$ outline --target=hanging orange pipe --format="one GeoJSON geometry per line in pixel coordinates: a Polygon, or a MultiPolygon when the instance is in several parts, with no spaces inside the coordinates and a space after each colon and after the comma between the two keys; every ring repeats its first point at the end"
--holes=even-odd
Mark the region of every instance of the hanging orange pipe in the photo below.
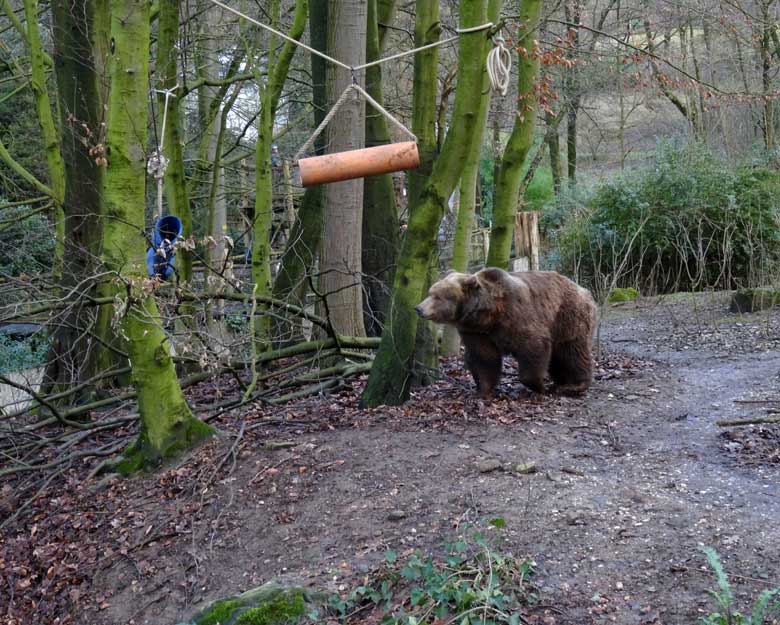
{"type": "Polygon", "coordinates": [[[297,161],[302,184],[304,187],[411,169],[419,167],[420,161],[416,143],[412,141],[385,145],[307,158],[297,161]]]}

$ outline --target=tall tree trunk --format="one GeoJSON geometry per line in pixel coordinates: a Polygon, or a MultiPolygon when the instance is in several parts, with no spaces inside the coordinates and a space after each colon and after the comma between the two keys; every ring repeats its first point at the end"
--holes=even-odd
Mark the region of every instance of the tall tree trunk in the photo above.
{"type": "Polygon", "coordinates": [[[107,114],[107,147],[108,165],[105,175],[104,197],[107,219],[105,223],[103,258],[106,268],[117,275],[116,293],[124,296],[123,308],[116,311],[116,318],[126,339],[141,420],[140,436],[127,452],[119,470],[130,471],[152,465],[209,435],[212,429],[192,415],[180,388],[169,351],[168,339],[162,329],[155,300],[144,287],[146,246],[144,238],[145,166],[147,116],[149,40],[149,3],[145,0],[111,0],[111,54],[109,62],[110,86],[107,114]]]}
{"type": "MultiPolygon", "coordinates": [[[[478,115],[476,135],[468,154],[460,180],[459,199],[452,258],[451,269],[457,272],[466,272],[469,264],[476,203],[477,183],[481,155],[491,97],[489,77],[486,66],[483,72],[481,88],[482,98],[478,115]]],[[[460,345],[459,334],[453,326],[446,326],[443,331],[441,351],[443,356],[453,356],[459,353],[460,345]]],[[[498,20],[503,0],[489,0],[488,9],[488,19],[495,24],[498,20]]]]}
{"type": "MultiPolygon", "coordinates": [[[[412,114],[412,131],[416,135],[421,164],[419,168],[409,172],[409,215],[419,209],[422,190],[431,174],[435,160],[445,133],[444,128],[440,128],[441,137],[437,136],[439,121],[437,99],[438,47],[415,54],[412,114]]],[[[411,365],[412,375],[410,382],[414,385],[424,385],[430,381],[429,372],[438,366],[438,328],[430,321],[418,321],[415,352],[411,365]]],[[[415,23],[415,47],[420,47],[438,41],[440,34],[439,5],[425,0],[417,1],[415,23]]],[[[433,255],[429,260],[424,287],[426,291],[437,277],[438,265],[433,255]]]]}
{"type": "MultiPolygon", "coordinates": [[[[392,300],[387,323],[378,352],[362,397],[362,403],[367,406],[403,403],[409,395],[418,318],[413,309],[422,298],[429,265],[436,242],[437,230],[449,198],[460,178],[465,160],[476,134],[478,112],[481,100],[480,85],[486,50],[486,33],[482,31],[460,35],[458,59],[458,84],[450,127],[441,153],[435,162],[431,174],[420,189],[417,201],[410,205],[410,215],[408,227],[403,243],[395,276],[392,300]]],[[[487,15],[485,0],[463,0],[460,4],[460,20],[463,29],[485,23],[487,15]]],[[[418,0],[418,19],[420,8],[430,11],[437,0],[418,0]]]]}
{"type": "MultiPolygon", "coordinates": [[[[273,214],[273,178],[271,157],[275,114],[292,59],[297,48],[296,44],[286,41],[278,57],[275,56],[276,36],[271,36],[268,43],[267,80],[260,96],[261,109],[258,124],[258,136],[256,144],[255,171],[255,205],[253,229],[252,268],[252,278],[257,294],[271,296],[270,245],[270,237],[273,214]]],[[[308,7],[308,0],[296,0],[295,12],[291,29],[288,35],[294,39],[300,39],[305,29],[308,7]]],[[[263,349],[269,345],[270,316],[264,315],[254,326],[254,345],[263,349]]],[[[273,0],[269,6],[272,23],[278,28],[281,11],[281,0],[273,0]]]]}
{"type": "MultiPolygon", "coordinates": [[[[88,280],[96,271],[95,259],[99,257],[102,245],[101,215],[102,211],[101,195],[104,169],[89,150],[102,144],[101,125],[105,97],[100,88],[104,69],[96,65],[96,49],[103,49],[107,40],[108,14],[97,0],[87,0],[79,10],[74,10],[71,0],[54,0],[51,5],[54,40],[54,66],[59,104],[65,182],[63,207],[64,221],[64,247],[61,282],[66,293],[82,284],[81,290],[94,294],[95,285],[88,280]]],[[[54,329],[42,389],[44,396],[80,384],[94,376],[90,364],[95,362],[91,354],[102,349],[101,344],[91,336],[94,311],[75,305],[54,329]]],[[[91,391],[85,388],[84,396],[91,391]]],[[[76,296],[81,300],[82,292],[76,296]]]]}
{"type": "Polygon", "coordinates": [[[582,7],[579,0],[566,0],[564,7],[567,22],[574,25],[573,36],[571,43],[571,49],[568,55],[575,63],[569,69],[566,75],[565,83],[567,114],[567,174],[570,186],[576,185],[577,167],[577,128],[579,111],[581,104],[581,95],[578,75],[580,70],[576,62],[578,55],[580,32],[578,27],[581,23],[582,7]]]}
{"type": "MultiPolygon", "coordinates": [[[[303,306],[309,285],[307,281],[308,274],[313,268],[319,251],[323,226],[324,186],[316,185],[306,189],[287,243],[273,287],[274,297],[278,299],[290,299],[293,304],[303,306]]],[[[313,53],[311,57],[313,115],[315,128],[319,125],[324,117],[327,104],[326,89],[326,61],[313,53]]],[[[324,0],[311,3],[309,19],[310,42],[313,48],[322,52],[327,52],[327,4],[324,0]]],[[[295,342],[301,339],[300,323],[296,320],[286,323],[280,323],[275,334],[275,340],[280,343],[295,342]]],[[[315,142],[315,153],[319,155],[324,153],[325,137],[321,135],[315,142]]]]}
{"type": "Polygon", "coordinates": [[[522,172],[525,161],[533,142],[537,105],[537,99],[535,90],[539,64],[532,48],[535,40],[542,8],[544,4],[543,0],[527,0],[522,4],[521,19],[521,26],[518,33],[519,40],[527,46],[525,54],[518,53],[518,110],[512,132],[503,155],[496,185],[496,202],[494,209],[489,251],[486,263],[490,267],[508,268],[514,226],[518,205],[518,196],[523,176],[522,172]]]}
{"type": "MultiPolygon", "coordinates": [[[[325,299],[324,306],[336,331],[349,336],[364,336],[361,271],[363,178],[328,184],[325,189],[325,214],[320,261],[319,291],[325,299]]],[[[331,56],[338,59],[347,59],[352,66],[364,63],[366,51],[367,0],[328,0],[328,49],[331,56]]],[[[340,108],[327,127],[327,143],[331,152],[340,152],[365,147],[365,101],[355,93],[340,108]]],[[[364,71],[353,72],[329,63],[327,70],[328,105],[333,105],[353,79],[364,86],[364,71]]]]}
{"type": "Polygon", "coordinates": [[[558,131],[558,121],[555,116],[549,112],[545,112],[545,120],[546,128],[545,139],[548,149],[553,182],[553,187],[556,198],[560,195],[562,184],[562,170],[560,152],[560,143],[558,131]]]}
{"type": "MultiPolygon", "coordinates": [[[[383,327],[400,239],[398,214],[396,206],[392,174],[385,174],[364,179],[362,234],[362,266],[364,277],[364,323],[368,336],[379,336],[383,327]]],[[[377,60],[382,53],[379,23],[384,18],[378,14],[379,0],[368,0],[366,51],[366,62],[377,60]]],[[[386,119],[374,109],[366,109],[366,146],[370,147],[392,143],[386,119]]],[[[366,69],[366,90],[380,104],[384,104],[381,64],[366,69]]],[[[394,10],[394,1],[384,0],[382,8],[390,15],[394,10]]]]}

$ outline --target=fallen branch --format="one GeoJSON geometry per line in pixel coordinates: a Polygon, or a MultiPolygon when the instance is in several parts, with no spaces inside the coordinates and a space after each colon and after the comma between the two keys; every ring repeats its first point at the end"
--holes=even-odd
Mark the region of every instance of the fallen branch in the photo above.
{"type": "Polygon", "coordinates": [[[762,417],[739,420],[724,420],[716,421],[716,425],[720,427],[732,427],[763,424],[775,424],[780,423],[780,416],[776,416],[772,417],[762,417]]]}

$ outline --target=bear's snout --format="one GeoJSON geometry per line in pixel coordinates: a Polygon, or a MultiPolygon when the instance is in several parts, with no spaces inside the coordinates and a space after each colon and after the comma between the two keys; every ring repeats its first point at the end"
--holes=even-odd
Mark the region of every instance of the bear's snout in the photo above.
{"type": "Polygon", "coordinates": [[[415,310],[419,317],[423,317],[424,316],[423,309],[421,305],[417,305],[416,307],[415,305],[415,310]]]}

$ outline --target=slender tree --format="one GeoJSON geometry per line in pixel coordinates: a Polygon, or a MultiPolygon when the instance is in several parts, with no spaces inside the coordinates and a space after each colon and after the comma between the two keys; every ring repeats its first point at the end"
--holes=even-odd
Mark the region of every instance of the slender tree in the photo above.
{"type": "MultiPolygon", "coordinates": [[[[432,172],[420,189],[418,203],[414,207],[410,202],[410,219],[400,254],[394,282],[392,299],[384,334],[361,401],[364,405],[397,404],[406,400],[409,395],[418,318],[414,308],[422,298],[431,257],[435,247],[437,231],[448,200],[458,182],[470,147],[476,135],[478,112],[481,100],[480,85],[486,50],[487,35],[485,30],[461,35],[458,57],[458,83],[450,126],[441,153],[435,161],[432,172]]],[[[463,0],[460,5],[461,27],[466,28],[485,23],[487,15],[485,0],[463,0]]],[[[418,8],[429,9],[438,4],[435,0],[418,0],[418,8]]]]}
{"type": "Polygon", "coordinates": [[[519,46],[517,58],[518,66],[518,109],[513,128],[502,158],[496,182],[496,195],[490,239],[490,245],[486,264],[493,267],[508,268],[515,219],[524,164],[533,142],[537,106],[536,87],[539,63],[535,50],[533,49],[544,0],[527,0],[522,4],[521,23],[518,33],[519,46]]]}
{"type": "MultiPolygon", "coordinates": [[[[399,224],[392,175],[386,174],[364,179],[362,233],[362,269],[364,276],[364,322],[368,336],[378,336],[381,332],[389,297],[396,257],[400,243],[399,224]]],[[[380,30],[387,30],[379,26],[389,22],[395,9],[395,0],[368,0],[366,51],[366,62],[377,60],[381,55],[384,38],[380,36],[380,30]]],[[[386,118],[372,109],[367,109],[365,125],[366,147],[391,143],[391,138],[386,118]]],[[[382,65],[376,65],[366,70],[366,90],[381,105],[384,101],[382,82],[382,65]]]]}
{"type": "MultiPolygon", "coordinates": [[[[156,89],[161,90],[172,90],[175,97],[168,99],[166,112],[166,97],[164,93],[157,93],[158,124],[162,122],[163,115],[167,115],[164,136],[159,138],[163,141],[165,157],[169,160],[164,179],[168,213],[177,216],[182,223],[183,238],[188,239],[193,236],[193,220],[186,180],[183,151],[184,135],[181,112],[184,105],[179,79],[177,42],[179,37],[180,7],[180,0],[160,0],[159,5],[156,60],[155,67],[156,89]]],[[[192,253],[183,247],[177,253],[177,271],[179,282],[190,285],[192,279],[192,253]]]]}
{"type": "MultiPolygon", "coordinates": [[[[286,41],[277,57],[275,52],[276,36],[272,35],[269,41],[267,64],[267,79],[260,96],[260,113],[255,155],[255,202],[253,232],[252,265],[252,278],[257,294],[271,296],[270,245],[270,237],[273,213],[273,179],[271,157],[274,123],[276,111],[289,68],[297,47],[293,42],[286,41]]],[[[308,7],[308,0],[296,0],[293,23],[288,36],[294,39],[300,39],[305,29],[308,7]]],[[[265,316],[263,322],[254,324],[255,332],[255,344],[261,343],[268,344],[271,317],[265,316]]],[[[272,0],[269,7],[272,25],[278,28],[281,14],[281,0],[272,0]]]]}
{"type": "MultiPolygon", "coordinates": [[[[481,88],[482,98],[478,114],[476,135],[468,154],[460,180],[458,210],[455,231],[451,269],[457,272],[467,272],[470,257],[471,241],[474,224],[479,166],[491,97],[491,88],[486,66],[483,71],[481,88]]],[[[456,355],[461,347],[457,330],[451,326],[446,326],[443,331],[441,352],[446,356],[456,355]]],[[[498,21],[503,0],[488,0],[488,19],[494,23],[498,21]]]]}
{"type": "MultiPolygon", "coordinates": [[[[421,193],[432,171],[434,163],[445,133],[443,125],[439,125],[441,108],[437,106],[438,65],[439,55],[438,46],[415,54],[412,111],[412,130],[417,137],[417,143],[420,156],[420,168],[409,173],[409,212],[418,210],[421,200],[421,193]],[[437,126],[441,132],[437,137],[437,126]]],[[[430,372],[438,366],[438,334],[436,326],[431,322],[422,320],[417,322],[417,335],[412,368],[412,384],[425,385],[431,382],[430,372]]],[[[438,41],[441,32],[439,4],[423,1],[417,2],[415,18],[415,47],[422,47],[438,41]]],[[[433,253],[429,259],[423,291],[437,278],[438,262],[433,253]]]]}
{"type": "MultiPolygon", "coordinates": [[[[295,305],[303,305],[309,285],[307,279],[308,273],[313,266],[320,247],[323,224],[324,186],[316,185],[306,189],[281,260],[280,268],[273,285],[273,296],[281,300],[290,298],[295,305]]],[[[327,104],[325,85],[326,62],[322,57],[312,54],[311,59],[313,118],[315,128],[319,125],[324,117],[327,104]]],[[[318,1],[311,4],[309,15],[310,43],[315,50],[327,52],[327,21],[328,3],[318,1]]],[[[296,321],[280,324],[274,338],[286,342],[293,342],[300,338],[300,324],[296,321]]],[[[319,155],[324,153],[325,137],[321,134],[315,142],[315,153],[319,155]]]]}

